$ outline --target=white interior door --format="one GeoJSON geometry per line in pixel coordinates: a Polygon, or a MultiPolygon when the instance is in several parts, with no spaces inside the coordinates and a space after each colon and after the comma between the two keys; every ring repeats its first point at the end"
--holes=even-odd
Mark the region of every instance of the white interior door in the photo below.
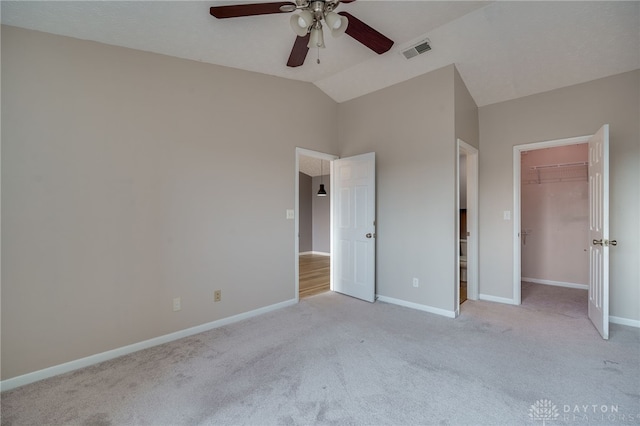
{"type": "Polygon", "coordinates": [[[588,316],[604,339],[608,339],[609,329],[609,187],[608,159],[609,153],[609,125],[604,125],[589,141],[589,239],[590,243],[589,256],[589,265],[588,316]]]}
{"type": "Polygon", "coordinates": [[[333,209],[333,246],[332,251],[334,264],[332,284],[333,290],[347,295],[371,302],[375,301],[375,152],[336,160],[333,163],[332,185],[333,209]]]}

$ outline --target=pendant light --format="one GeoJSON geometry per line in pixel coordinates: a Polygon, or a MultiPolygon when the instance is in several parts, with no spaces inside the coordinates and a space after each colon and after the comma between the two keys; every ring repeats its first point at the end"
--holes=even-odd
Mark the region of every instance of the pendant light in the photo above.
{"type": "Polygon", "coordinates": [[[321,158],[321,181],[319,190],[316,196],[323,197],[327,196],[327,193],[324,186],[323,181],[323,162],[324,162],[321,158]]]}

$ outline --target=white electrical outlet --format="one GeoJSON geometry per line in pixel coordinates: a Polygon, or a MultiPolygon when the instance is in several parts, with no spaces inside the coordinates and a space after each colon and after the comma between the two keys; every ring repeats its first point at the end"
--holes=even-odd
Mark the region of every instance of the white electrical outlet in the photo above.
{"type": "Polygon", "coordinates": [[[413,278],[413,287],[418,288],[419,286],[419,279],[417,278],[413,278]]]}
{"type": "Polygon", "coordinates": [[[177,311],[181,310],[181,298],[179,297],[173,299],[173,311],[177,311]]]}

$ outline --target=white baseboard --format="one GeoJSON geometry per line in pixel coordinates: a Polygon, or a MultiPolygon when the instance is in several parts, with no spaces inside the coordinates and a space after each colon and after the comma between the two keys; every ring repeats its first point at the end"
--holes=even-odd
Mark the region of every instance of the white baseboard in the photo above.
{"type": "Polygon", "coordinates": [[[613,316],[609,316],[609,321],[612,323],[629,326],[637,328],[640,328],[640,320],[635,320],[624,318],[613,316]]]}
{"type": "Polygon", "coordinates": [[[283,308],[293,305],[297,303],[295,299],[286,301],[211,322],[161,336],[133,344],[100,353],[79,359],[47,368],[6,380],[0,381],[0,391],[5,391],[51,377],[96,364],[138,351],[207,331],[283,308]]]}
{"type": "Polygon", "coordinates": [[[402,300],[380,295],[376,295],[379,301],[398,305],[427,312],[451,318],[455,318],[456,316],[454,311],[450,311],[425,305],[415,303],[402,300]]]}
{"type": "Polygon", "coordinates": [[[330,256],[331,254],[327,252],[313,251],[308,251],[304,252],[300,252],[299,255],[309,255],[309,254],[326,256],[330,256]]]}
{"type": "Polygon", "coordinates": [[[515,301],[512,299],[500,297],[484,294],[480,294],[479,296],[479,300],[494,302],[513,305],[516,305],[515,301]]]}
{"type": "Polygon", "coordinates": [[[586,284],[563,282],[548,280],[532,278],[528,278],[522,277],[521,281],[531,282],[531,283],[547,285],[571,288],[588,290],[588,285],[586,284]]]}

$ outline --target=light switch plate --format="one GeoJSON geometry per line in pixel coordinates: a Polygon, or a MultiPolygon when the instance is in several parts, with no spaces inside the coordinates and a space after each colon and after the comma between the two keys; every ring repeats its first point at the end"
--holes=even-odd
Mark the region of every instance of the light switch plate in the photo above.
{"type": "Polygon", "coordinates": [[[286,212],[286,218],[289,219],[294,219],[295,215],[295,213],[293,209],[287,209],[286,212]]]}
{"type": "Polygon", "coordinates": [[[505,221],[510,220],[511,220],[511,212],[509,211],[503,211],[503,218],[505,221]]]}

